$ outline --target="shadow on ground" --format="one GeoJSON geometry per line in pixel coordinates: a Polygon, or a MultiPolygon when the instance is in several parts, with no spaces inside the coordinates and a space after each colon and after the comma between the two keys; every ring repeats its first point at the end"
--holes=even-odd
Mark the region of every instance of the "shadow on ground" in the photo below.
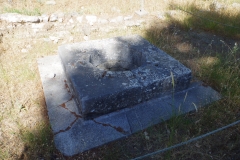
{"type": "Polygon", "coordinates": [[[53,139],[53,133],[52,133],[48,118],[46,106],[44,96],[42,95],[39,96],[42,97],[37,100],[36,100],[38,104],[41,109],[43,120],[42,121],[37,123],[35,128],[33,129],[22,129],[20,130],[20,134],[21,138],[25,145],[21,155],[20,154],[19,160],[40,159],[56,159],[58,153],[54,146],[53,139]]]}

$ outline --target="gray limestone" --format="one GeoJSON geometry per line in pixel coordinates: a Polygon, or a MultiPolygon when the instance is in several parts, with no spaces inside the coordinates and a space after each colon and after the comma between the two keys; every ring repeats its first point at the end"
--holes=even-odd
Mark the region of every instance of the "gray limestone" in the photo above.
{"type": "MultiPolygon", "coordinates": [[[[200,82],[189,83],[190,76],[191,71],[182,65],[177,61],[162,51],[151,45],[145,40],[138,36],[133,36],[135,39],[121,39],[122,43],[117,43],[118,48],[114,45],[117,39],[102,40],[101,42],[112,40],[110,51],[118,51],[124,55],[128,55],[127,58],[119,56],[121,60],[130,61],[137,66],[122,63],[117,65],[118,70],[111,71],[108,67],[102,66],[99,68],[94,64],[102,64],[101,58],[97,57],[94,61],[87,59],[88,48],[99,46],[107,46],[99,41],[90,41],[88,46],[87,42],[61,46],[59,51],[68,51],[64,58],[66,58],[65,62],[58,56],[49,56],[38,59],[38,64],[51,126],[54,134],[54,140],[56,148],[66,156],[71,156],[105,144],[118,139],[126,137],[132,134],[169,119],[174,115],[178,115],[187,113],[191,111],[195,111],[204,106],[220,99],[220,95],[211,88],[205,86],[200,82]],[[82,94],[91,93],[90,96],[97,96],[102,93],[104,99],[102,92],[117,91],[121,91],[127,89],[127,97],[116,96],[116,101],[119,100],[119,104],[124,104],[127,100],[129,105],[128,107],[89,119],[85,119],[76,101],[76,96],[72,89],[72,84],[78,81],[82,83],[76,83],[81,86],[83,82],[88,85],[89,89],[84,86],[80,87],[82,94]],[[66,67],[62,67],[62,63],[71,67],[88,65],[95,69],[93,71],[108,71],[104,76],[97,77],[91,69],[80,68],[79,72],[75,72],[75,76],[82,75],[79,79],[74,79],[73,75],[65,75],[75,71],[66,67]],[[153,72],[142,72],[141,76],[137,74],[146,67],[159,74],[158,69],[152,67],[159,65],[165,69],[167,73],[161,71],[160,73],[165,73],[155,77],[153,72]],[[142,59],[132,60],[130,55],[128,54],[132,46],[135,50],[137,56],[142,55],[146,52],[148,53],[146,57],[142,59]],[[71,60],[72,52],[89,61],[80,61],[78,60],[67,62],[71,60]],[[155,87],[159,87],[153,90],[167,91],[163,94],[153,91],[156,95],[152,97],[149,95],[149,90],[155,87]],[[171,78],[170,70],[176,80],[176,88],[172,91],[171,78]],[[168,87],[154,86],[161,77],[166,79],[162,82],[168,87]],[[161,59],[161,63],[148,62],[152,55],[156,61],[161,59]],[[102,86],[100,82],[105,83],[106,89],[104,88],[100,91],[96,90],[102,86]],[[131,83],[129,77],[134,77],[137,83],[131,83]],[[132,91],[130,90],[137,86],[141,86],[142,90],[137,88],[132,91]],[[137,103],[131,103],[130,99],[137,100],[137,103]],[[79,47],[86,47],[79,53],[79,47]],[[123,67],[129,69],[126,71],[121,71],[123,67]],[[126,47],[126,42],[130,43],[130,47],[126,47]],[[141,81],[143,76],[146,76],[145,81],[141,81]],[[120,99],[125,97],[125,101],[120,99]],[[151,83],[150,87],[146,87],[151,83]],[[141,92],[145,90],[146,88],[146,92],[141,92]]],[[[114,59],[115,52],[110,55],[114,59]]],[[[111,107],[118,104],[114,102],[111,107]]],[[[108,102],[108,99],[103,100],[108,102]]],[[[110,65],[114,68],[116,66],[110,65]]],[[[105,54],[108,55],[106,50],[105,54]]]]}
{"type": "Polygon", "coordinates": [[[0,14],[0,20],[14,23],[39,23],[40,21],[39,17],[37,16],[31,16],[23,15],[16,13],[3,13],[5,14],[0,14]]]}
{"type": "Polygon", "coordinates": [[[173,91],[173,78],[174,80],[174,91],[178,91],[188,88],[191,78],[191,70],[187,68],[177,61],[138,35],[135,36],[119,37],[108,39],[91,41],[67,45],[60,46],[58,51],[68,80],[71,84],[75,98],[82,116],[87,119],[124,108],[129,107],[156,97],[173,91]]]}
{"type": "Polygon", "coordinates": [[[49,22],[56,22],[58,19],[58,15],[56,14],[52,14],[49,18],[49,22]]]}

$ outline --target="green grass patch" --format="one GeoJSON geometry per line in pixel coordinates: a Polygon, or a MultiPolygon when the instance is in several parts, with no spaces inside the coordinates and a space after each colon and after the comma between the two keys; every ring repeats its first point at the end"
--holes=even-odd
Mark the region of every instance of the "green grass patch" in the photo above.
{"type": "Polygon", "coordinates": [[[11,8],[4,8],[4,12],[7,13],[16,13],[25,15],[34,16],[40,16],[41,15],[41,11],[37,8],[36,8],[32,10],[24,9],[26,8],[21,9],[11,8]]]}
{"type": "Polygon", "coordinates": [[[30,159],[36,159],[40,157],[41,157],[44,159],[51,159],[55,150],[53,142],[52,132],[50,126],[43,124],[44,125],[39,125],[35,131],[26,129],[22,129],[21,134],[20,133],[21,138],[25,144],[25,148],[21,156],[21,158],[30,159]]]}
{"type": "Polygon", "coordinates": [[[234,97],[239,95],[240,93],[240,77],[239,79],[240,71],[240,51],[237,45],[235,45],[231,50],[231,52],[227,53],[218,54],[217,57],[218,59],[216,63],[210,68],[207,66],[202,66],[203,75],[202,76],[203,80],[210,84],[212,84],[216,89],[220,91],[222,95],[227,97],[230,98],[234,98],[234,97]]]}
{"type": "Polygon", "coordinates": [[[2,151],[0,148],[0,160],[8,159],[10,157],[8,153],[6,151],[2,151]]]}

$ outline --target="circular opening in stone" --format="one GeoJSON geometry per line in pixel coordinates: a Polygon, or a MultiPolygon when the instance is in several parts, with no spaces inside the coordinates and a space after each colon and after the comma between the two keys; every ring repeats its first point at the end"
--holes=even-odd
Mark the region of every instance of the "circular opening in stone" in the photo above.
{"type": "Polygon", "coordinates": [[[124,49],[120,49],[117,53],[116,51],[111,53],[104,51],[94,51],[90,56],[89,62],[95,67],[96,67],[101,70],[110,71],[125,71],[132,70],[143,65],[145,62],[145,56],[141,52],[127,48],[124,49]]]}

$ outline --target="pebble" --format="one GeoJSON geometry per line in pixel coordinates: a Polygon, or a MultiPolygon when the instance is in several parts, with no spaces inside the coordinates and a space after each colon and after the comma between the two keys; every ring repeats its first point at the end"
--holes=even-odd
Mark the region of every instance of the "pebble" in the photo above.
{"type": "Polygon", "coordinates": [[[48,5],[55,5],[57,3],[53,0],[49,0],[51,1],[46,1],[45,4],[48,5]]]}
{"type": "Polygon", "coordinates": [[[32,29],[43,29],[43,28],[45,24],[43,23],[37,23],[39,24],[32,23],[31,25],[32,29]]]}
{"type": "Polygon", "coordinates": [[[84,40],[87,41],[89,40],[89,36],[84,36],[84,40]]]}
{"type": "Polygon", "coordinates": [[[133,16],[128,16],[124,17],[125,22],[126,21],[129,20],[133,18],[133,16]]]}
{"type": "Polygon", "coordinates": [[[123,21],[123,16],[119,16],[115,18],[110,20],[110,22],[115,23],[119,23],[123,21]]]}
{"type": "Polygon", "coordinates": [[[79,23],[82,23],[83,17],[84,16],[77,16],[77,18],[76,18],[79,23]]]}
{"type": "Polygon", "coordinates": [[[108,20],[107,19],[103,19],[99,18],[98,21],[98,23],[103,24],[109,23],[108,22],[108,20]]]}
{"type": "Polygon", "coordinates": [[[49,19],[50,22],[56,22],[58,20],[58,16],[56,14],[52,14],[49,19]]]}
{"type": "Polygon", "coordinates": [[[92,15],[88,15],[85,17],[88,23],[88,24],[93,25],[96,21],[97,23],[97,17],[92,15]]]}
{"type": "Polygon", "coordinates": [[[23,53],[27,53],[29,51],[26,49],[22,49],[21,52],[23,53]]]}
{"type": "Polygon", "coordinates": [[[48,22],[49,20],[49,15],[47,15],[43,14],[42,16],[41,14],[41,18],[42,22],[48,22]]]}

